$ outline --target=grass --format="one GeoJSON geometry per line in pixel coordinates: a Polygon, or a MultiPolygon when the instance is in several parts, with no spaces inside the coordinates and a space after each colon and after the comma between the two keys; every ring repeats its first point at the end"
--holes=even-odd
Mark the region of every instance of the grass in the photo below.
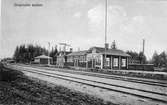
{"type": "Polygon", "coordinates": [[[40,83],[29,79],[22,73],[18,71],[14,70],[11,70],[3,68],[0,66],[1,71],[0,90],[0,104],[7,105],[113,105],[113,104],[109,102],[105,102],[101,99],[82,93],[74,91],[64,87],[60,86],[50,87],[44,84],[40,84],[40,83]]]}

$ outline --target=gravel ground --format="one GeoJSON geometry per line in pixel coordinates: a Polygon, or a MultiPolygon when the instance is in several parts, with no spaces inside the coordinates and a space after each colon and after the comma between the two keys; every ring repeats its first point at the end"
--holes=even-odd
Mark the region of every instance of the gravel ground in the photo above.
{"type": "MultiPolygon", "coordinates": [[[[0,104],[5,105],[113,105],[112,103],[103,101],[103,100],[89,95],[74,91],[64,87],[60,86],[50,87],[46,85],[38,83],[38,82],[31,80],[30,80],[25,76],[20,73],[18,73],[20,74],[15,76],[18,78],[14,78],[14,80],[6,80],[1,79],[0,84],[0,104]]],[[[12,73],[7,73],[9,77],[10,76],[14,73],[16,74],[19,72],[17,71],[12,71],[12,73]]],[[[11,72],[11,70],[5,70],[5,72],[11,72]]],[[[3,76],[5,76],[4,75],[0,75],[3,76]]],[[[2,70],[1,73],[2,74],[2,70]]]]}

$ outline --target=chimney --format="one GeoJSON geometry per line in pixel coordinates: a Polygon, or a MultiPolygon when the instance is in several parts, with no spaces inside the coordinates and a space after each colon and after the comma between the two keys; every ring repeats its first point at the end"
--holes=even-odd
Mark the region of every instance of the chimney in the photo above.
{"type": "Polygon", "coordinates": [[[70,52],[73,52],[73,50],[74,49],[70,48],[70,52]]]}
{"type": "Polygon", "coordinates": [[[109,44],[107,43],[105,43],[105,47],[108,51],[109,47],[109,44]]]}
{"type": "Polygon", "coordinates": [[[112,42],[111,49],[116,49],[117,48],[116,45],[115,40],[112,42]]]}
{"type": "Polygon", "coordinates": [[[145,39],[143,39],[143,52],[142,50],[143,54],[144,56],[145,44],[145,39]]]}

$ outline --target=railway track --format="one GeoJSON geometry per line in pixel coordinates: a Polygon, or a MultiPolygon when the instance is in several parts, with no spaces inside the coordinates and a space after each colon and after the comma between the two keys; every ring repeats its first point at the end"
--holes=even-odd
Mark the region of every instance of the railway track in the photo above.
{"type": "MultiPolygon", "coordinates": [[[[72,71],[66,70],[64,71],[60,70],[60,72],[64,72],[68,73],[77,74],[83,75],[92,76],[103,78],[112,79],[124,81],[132,82],[146,84],[150,85],[154,85],[158,86],[167,87],[167,83],[163,82],[160,82],[159,80],[159,82],[147,80],[138,79],[134,79],[133,77],[128,78],[130,77],[117,76],[115,75],[110,75],[97,73],[79,72],[74,71],[70,70],[72,71]]],[[[51,70],[52,69],[46,68],[47,70],[51,70]]]]}
{"type": "MultiPolygon", "coordinates": [[[[118,80],[131,82],[145,84],[149,85],[153,85],[157,86],[166,87],[167,89],[167,82],[158,81],[145,79],[137,78],[130,77],[120,76],[112,75],[108,74],[110,75],[106,74],[96,73],[81,71],[68,70],[64,70],[62,69],[58,71],[62,72],[76,74],[91,76],[93,76],[103,78],[118,80]]],[[[40,67],[34,66],[33,67],[38,68],[44,69],[42,68],[44,68],[48,70],[53,71],[56,69],[54,68],[44,67],[40,67]]],[[[33,66],[30,66],[26,65],[26,66],[31,67],[32,67],[33,66]]]]}
{"type": "Polygon", "coordinates": [[[31,73],[35,73],[40,75],[49,76],[47,77],[57,78],[65,80],[79,83],[91,86],[96,87],[103,89],[110,90],[108,91],[113,91],[125,94],[132,95],[137,97],[156,101],[160,102],[165,103],[167,104],[167,95],[162,93],[160,93],[149,91],[144,90],[140,89],[137,89],[129,87],[122,86],[110,84],[111,83],[106,83],[94,80],[85,79],[85,78],[69,76],[65,75],[62,75],[54,73],[50,73],[45,71],[41,71],[36,69],[31,70],[29,69],[25,69],[21,68],[22,71],[30,72],[31,73]]]}

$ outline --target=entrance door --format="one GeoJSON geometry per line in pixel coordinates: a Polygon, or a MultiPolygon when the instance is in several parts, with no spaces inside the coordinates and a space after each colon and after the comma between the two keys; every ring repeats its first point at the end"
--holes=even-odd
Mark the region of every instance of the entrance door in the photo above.
{"type": "Polygon", "coordinates": [[[77,66],[77,62],[75,58],[74,61],[74,66],[77,66]]]}
{"type": "Polygon", "coordinates": [[[78,62],[76,58],[74,61],[74,66],[77,67],[78,66],[78,62]]]}

